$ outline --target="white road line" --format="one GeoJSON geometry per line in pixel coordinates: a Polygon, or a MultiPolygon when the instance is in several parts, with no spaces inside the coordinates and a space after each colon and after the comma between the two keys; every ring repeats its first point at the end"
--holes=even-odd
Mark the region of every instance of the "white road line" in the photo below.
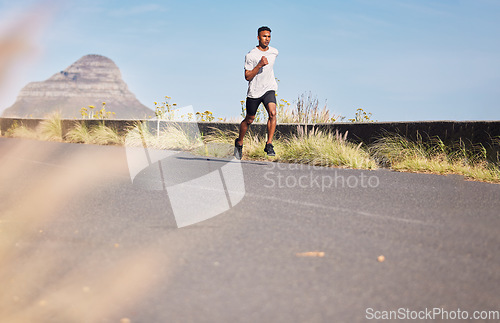
{"type": "Polygon", "coordinates": [[[331,206],[320,204],[296,200],[282,199],[275,197],[258,195],[247,192],[247,196],[254,198],[258,198],[270,200],[303,206],[324,209],[333,211],[337,211],[349,213],[354,213],[357,215],[363,216],[383,219],[401,222],[412,224],[424,225],[429,226],[433,226],[436,224],[418,220],[407,219],[389,216],[371,213],[363,211],[331,206]]]}

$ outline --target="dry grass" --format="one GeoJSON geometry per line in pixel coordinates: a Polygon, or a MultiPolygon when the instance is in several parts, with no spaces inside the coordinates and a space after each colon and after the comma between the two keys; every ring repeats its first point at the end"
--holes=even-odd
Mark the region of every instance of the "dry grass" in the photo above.
{"type": "MultiPolygon", "coordinates": [[[[277,157],[268,157],[264,150],[266,139],[250,132],[245,136],[243,144],[243,158],[254,160],[270,160],[282,162],[308,164],[318,166],[325,166],[346,167],[362,169],[376,169],[377,165],[375,161],[360,145],[356,145],[346,140],[347,133],[343,136],[329,132],[320,131],[316,129],[307,133],[303,131],[296,135],[286,138],[274,140],[273,143],[277,157]]],[[[234,139],[238,136],[238,132],[223,132],[217,129],[214,134],[205,137],[205,141],[225,143],[234,146],[234,139]]]]}
{"type": "Polygon", "coordinates": [[[387,134],[370,146],[370,151],[377,160],[395,170],[401,171],[424,172],[439,174],[459,174],[471,179],[488,182],[496,183],[500,183],[500,170],[497,164],[487,161],[487,156],[486,149],[481,145],[466,144],[465,142],[461,141],[451,144],[446,144],[437,137],[425,142],[420,138],[414,142],[399,135],[393,134],[387,134]]]}
{"type": "Polygon", "coordinates": [[[46,119],[40,122],[36,129],[31,129],[21,124],[16,123],[6,132],[6,136],[11,137],[23,138],[50,141],[64,141],[76,143],[107,145],[111,144],[118,145],[123,144],[123,137],[121,137],[115,129],[105,126],[104,123],[100,124],[89,129],[84,123],[75,123],[75,125],[66,135],[63,139],[62,128],[62,124],[60,114],[56,113],[50,116],[46,119]]]}
{"type": "MultiPolygon", "coordinates": [[[[343,116],[331,113],[326,103],[321,109],[319,106],[319,102],[316,96],[313,96],[311,92],[301,94],[293,104],[283,99],[279,100],[276,105],[277,114],[276,114],[278,123],[312,124],[319,123],[331,123],[343,120],[343,116]]],[[[262,103],[256,112],[254,123],[266,123],[268,119],[268,114],[262,103]]],[[[246,115],[245,101],[240,101],[242,110],[242,117],[246,115]]]]}
{"type": "Polygon", "coordinates": [[[55,141],[63,141],[62,130],[61,114],[57,112],[51,114],[45,119],[41,122],[37,128],[37,131],[40,135],[40,140],[55,141]]]}
{"type": "Polygon", "coordinates": [[[10,137],[22,138],[31,139],[39,139],[39,134],[34,130],[27,127],[22,124],[23,123],[19,124],[14,123],[14,125],[7,130],[5,134],[5,136],[10,137]]]}
{"type": "Polygon", "coordinates": [[[496,183],[500,183],[500,169],[487,163],[483,163],[469,164],[457,162],[451,162],[446,160],[445,156],[437,156],[432,158],[424,158],[420,157],[404,159],[393,164],[391,168],[398,171],[423,172],[437,174],[457,174],[465,176],[467,178],[487,182],[496,183]]]}
{"type": "Polygon", "coordinates": [[[124,138],[118,134],[117,130],[113,128],[107,126],[103,123],[98,123],[100,124],[92,128],[91,129],[90,134],[93,139],[94,143],[100,145],[122,145],[124,141],[124,138]]]}
{"type": "Polygon", "coordinates": [[[320,110],[317,97],[313,97],[312,93],[305,94],[305,93],[298,97],[297,102],[293,106],[287,101],[282,99],[278,102],[277,109],[277,117],[279,123],[294,123],[303,124],[326,123],[331,123],[344,118],[339,115],[332,114],[329,110],[326,104],[320,110]]]}
{"type": "Polygon", "coordinates": [[[159,133],[153,133],[146,123],[139,122],[129,131],[124,142],[127,146],[138,147],[147,147],[155,149],[189,150],[192,150],[202,146],[203,142],[197,128],[196,122],[193,124],[197,129],[184,129],[173,123],[165,123],[160,129],[159,133]]]}
{"type": "Polygon", "coordinates": [[[62,141],[62,126],[60,113],[53,113],[43,120],[40,123],[35,129],[31,129],[25,126],[24,124],[15,122],[12,127],[7,130],[6,136],[11,137],[23,138],[50,141],[62,141]]]}
{"type": "MultiPolygon", "coordinates": [[[[378,164],[398,171],[421,172],[440,174],[459,174],[471,179],[500,184],[500,170],[497,163],[488,160],[487,151],[482,145],[474,145],[460,141],[452,144],[446,144],[438,138],[425,141],[420,138],[414,142],[399,135],[387,134],[368,147],[357,145],[346,139],[347,134],[341,135],[316,129],[307,132],[305,127],[298,126],[298,134],[273,141],[277,157],[268,157],[264,150],[266,139],[249,131],[244,140],[243,158],[251,160],[270,160],[282,162],[307,164],[319,166],[330,166],[363,169],[376,169],[378,164]]],[[[198,131],[197,124],[193,122],[193,129],[186,129],[174,123],[164,123],[158,132],[147,127],[147,123],[139,123],[128,131],[126,138],[121,137],[116,130],[101,124],[90,129],[83,123],[76,123],[66,136],[68,142],[105,145],[121,145],[147,147],[155,149],[167,149],[189,151],[198,155],[226,158],[231,156],[234,148],[234,140],[238,135],[237,131],[224,132],[214,128],[213,134],[202,137],[198,131]]],[[[54,114],[40,123],[36,130],[31,130],[22,124],[16,124],[6,132],[7,136],[33,139],[63,141],[60,114],[54,114]]],[[[500,144],[500,138],[493,138],[492,145],[500,144]]]]}
{"type": "Polygon", "coordinates": [[[341,117],[339,116],[331,115],[326,103],[323,108],[319,109],[319,100],[309,92],[308,94],[304,93],[298,97],[295,107],[291,108],[287,101],[280,102],[278,107],[280,111],[278,112],[283,113],[282,120],[290,123],[310,124],[308,123],[329,123],[334,122],[341,117]]]}
{"type": "Polygon", "coordinates": [[[70,130],[68,132],[65,137],[69,142],[76,143],[92,144],[94,141],[91,133],[89,129],[85,123],[75,122],[74,127],[70,130]]]}
{"type": "Polygon", "coordinates": [[[347,140],[347,133],[343,134],[321,131],[315,128],[311,131],[307,132],[299,132],[299,134],[283,140],[277,147],[278,160],[287,162],[302,163],[318,166],[326,166],[345,167],[359,169],[377,169],[377,164],[373,158],[362,147],[347,140]]]}

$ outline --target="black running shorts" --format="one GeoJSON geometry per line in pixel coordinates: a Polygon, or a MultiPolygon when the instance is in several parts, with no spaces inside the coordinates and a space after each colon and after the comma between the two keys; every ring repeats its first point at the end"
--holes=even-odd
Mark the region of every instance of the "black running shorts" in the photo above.
{"type": "Polygon", "coordinates": [[[270,102],[271,104],[271,102],[276,104],[276,97],[274,89],[269,91],[267,91],[264,95],[259,98],[251,98],[247,97],[246,102],[246,109],[247,115],[251,116],[255,116],[257,111],[260,104],[263,103],[266,108],[270,102]]]}

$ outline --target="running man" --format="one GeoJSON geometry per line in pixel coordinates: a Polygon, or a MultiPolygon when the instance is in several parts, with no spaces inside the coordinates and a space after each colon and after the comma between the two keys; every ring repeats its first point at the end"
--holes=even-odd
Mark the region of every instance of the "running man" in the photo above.
{"type": "Polygon", "coordinates": [[[268,136],[266,145],[264,150],[268,156],[275,156],[274,148],[272,144],[273,137],[276,127],[276,93],[278,86],[274,74],[273,67],[275,60],[278,55],[278,50],[269,46],[271,38],[271,28],[264,26],[258,29],[258,42],[260,43],[245,56],[245,63],[244,70],[245,79],[249,82],[246,101],[246,114],[245,119],[240,123],[239,136],[235,141],[235,156],[238,160],[242,158],[243,139],[250,125],[254,121],[256,113],[260,104],[263,103],[268,113],[268,119],[267,126],[268,136]]]}

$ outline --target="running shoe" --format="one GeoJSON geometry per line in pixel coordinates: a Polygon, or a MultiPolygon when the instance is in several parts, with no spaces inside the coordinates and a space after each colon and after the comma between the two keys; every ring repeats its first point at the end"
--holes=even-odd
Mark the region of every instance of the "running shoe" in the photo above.
{"type": "Polygon", "coordinates": [[[276,155],[274,149],[273,145],[271,143],[267,143],[264,150],[267,154],[269,156],[274,156],[276,155]]]}
{"type": "Polygon", "coordinates": [[[235,140],[234,157],[239,160],[243,159],[242,158],[242,151],[243,145],[239,145],[238,143],[238,139],[240,138],[236,138],[235,140]]]}

